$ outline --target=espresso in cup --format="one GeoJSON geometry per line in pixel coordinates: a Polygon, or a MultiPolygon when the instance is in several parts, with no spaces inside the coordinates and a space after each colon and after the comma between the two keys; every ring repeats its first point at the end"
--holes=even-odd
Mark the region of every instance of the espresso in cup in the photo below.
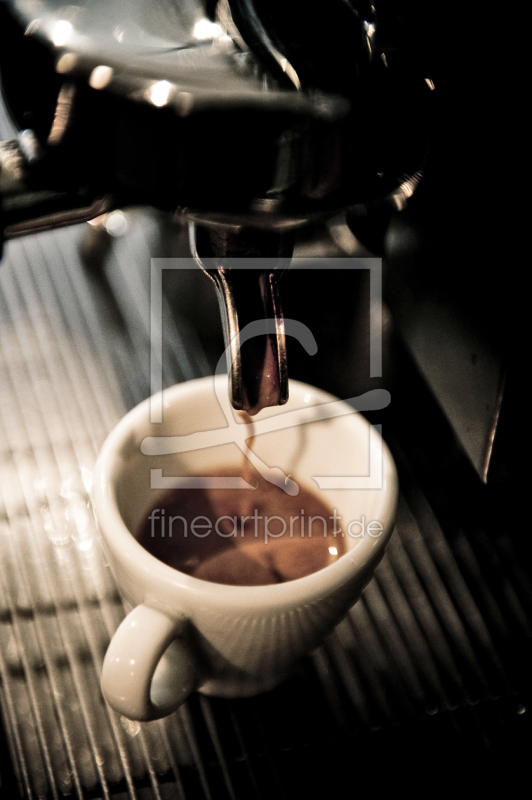
{"type": "MultiPolygon", "coordinates": [[[[254,489],[215,488],[173,489],[147,513],[138,541],[146,550],[169,566],[197,578],[215,583],[246,586],[277,584],[307,576],[336,562],[345,551],[344,536],[339,524],[340,517],[311,489],[300,486],[298,495],[292,496],[268,481],[248,464],[244,478],[254,489]]],[[[240,477],[239,471],[228,469],[211,477],[240,477]]]]}
{"type": "Polygon", "coordinates": [[[112,637],[102,668],[102,692],[113,709],[132,720],[154,720],[170,714],[195,690],[218,697],[244,697],[270,690],[289,674],[299,658],[317,648],[359,597],[383,555],[392,531],[397,498],[397,477],[391,455],[379,435],[352,407],[312,386],[291,382],[288,404],[264,411],[256,423],[256,439],[251,449],[232,419],[227,397],[227,375],[172,386],[129,412],[107,438],[96,465],[93,483],[93,502],[105,552],[119,587],[132,609],[112,637]],[[173,485],[186,485],[193,478],[238,476],[257,488],[225,491],[209,489],[169,489],[173,485]],[[293,490],[283,479],[289,475],[300,488],[294,495],[262,478],[263,474],[293,490]],[[261,474],[243,470],[242,454],[261,474]],[[162,408],[162,421],[152,421],[153,409],[162,408]]]}

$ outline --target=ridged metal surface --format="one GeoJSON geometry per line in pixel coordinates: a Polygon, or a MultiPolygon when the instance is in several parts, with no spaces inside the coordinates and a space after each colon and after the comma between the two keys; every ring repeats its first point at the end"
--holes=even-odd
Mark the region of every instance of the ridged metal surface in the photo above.
{"type": "MultiPolygon", "coordinates": [[[[107,643],[125,611],[103,556],[89,502],[91,472],[102,440],[124,412],[149,394],[149,258],[160,246],[157,218],[135,211],[125,235],[112,241],[84,226],[9,243],[0,272],[0,698],[9,756],[1,770],[4,788],[12,775],[20,797],[131,798],[250,798],[355,797],[353,781],[368,778],[378,790],[415,778],[420,763],[446,780],[463,770],[472,781],[517,781],[524,770],[530,738],[526,704],[529,691],[532,589],[520,532],[501,522],[467,468],[439,463],[442,454],[424,456],[412,417],[404,426],[391,416],[388,429],[403,488],[394,536],[385,557],[363,597],[321,649],[302,662],[296,674],[276,691],[249,700],[227,701],[196,696],[166,721],[141,724],[127,723],[107,708],[99,691],[99,674],[107,643]],[[94,269],[99,257],[105,271],[94,269]]],[[[167,313],[168,332],[163,357],[167,384],[210,373],[211,363],[185,313],[176,325],[167,313]]],[[[179,287],[184,308],[193,284],[179,287]]]]}

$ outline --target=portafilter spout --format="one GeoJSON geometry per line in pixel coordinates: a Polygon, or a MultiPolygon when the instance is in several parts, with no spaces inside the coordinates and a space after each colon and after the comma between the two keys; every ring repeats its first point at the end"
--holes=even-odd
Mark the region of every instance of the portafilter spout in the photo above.
{"type": "Polygon", "coordinates": [[[291,231],[262,230],[242,227],[206,226],[190,222],[191,248],[199,264],[215,285],[221,313],[228,364],[230,398],[234,408],[254,415],[265,407],[285,404],[288,399],[288,377],[284,322],[279,290],[279,283],[285,269],[289,266],[293,250],[294,236],[291,231]]]}

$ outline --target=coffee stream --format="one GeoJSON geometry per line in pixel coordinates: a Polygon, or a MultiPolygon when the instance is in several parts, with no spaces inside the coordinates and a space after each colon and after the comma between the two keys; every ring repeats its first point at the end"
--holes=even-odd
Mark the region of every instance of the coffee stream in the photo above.
{"type": "MultiPolygon", "coordinates": [[[[174,489],[148,515],[138,538],[140,544],[157,558],[174,568],[198,578],[217,583],[236,585],[262,585],[280,583],[309,575],[336,561],[346,551],[338,517],[314,492],[301,487],[298,495],[290,496],[282,488],[267,481],[244,455],[242,470],[224,469],[212,477],[241,477],[255,489],[174,489]]],[[[239,412],[244,423],[249,426],[248,446],[254,442],[254,427],[251,418],[244,412],[239,412]]]]}
{"type": "MultiPolygon", "coordinates": [[[[243,423],[247,426],[249,435],[246,440],[247,447],[251,450],[255,437],[255,425],[253,419],[246,411],[236,411],[243,423]]],[[[242,465],[242,479],[247,483],[257,488],[253,482],[252,464],[244,453],[242,465]]],[[[240,516],[245,516],[251,513],[253,508],[254,500],[253,496],[255,492],[248,491],[249,497],[241,499],[240,516]]]]}

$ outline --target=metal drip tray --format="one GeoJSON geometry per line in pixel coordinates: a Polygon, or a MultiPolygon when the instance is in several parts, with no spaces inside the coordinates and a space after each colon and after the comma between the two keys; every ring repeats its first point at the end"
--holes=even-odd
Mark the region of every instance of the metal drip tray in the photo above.
{"type": "MultiPolygon", "coordinates": [[[[100,694],[99,675],[107,643],[125,612],[102,552],[89,501],[91,473],[100,444],[124,412],[149,394],[149,259],[159,245],[159,220],[140,212],[130,212],[128,232],[114,239],[83,226],[8,243],[0,274],[0,691],[3,728],[1,779],[7,798],[235,798],[353,797],[366,780],[377,793],[403,784],[420,791],[427,770],[439,786],[459,780],[474,788],[517,785],[525,771],[530,736],[529,713],[532,591],[521,534],[496,515],[503,504],[458,457],[424,452],[425,434],[400,392],[384,432],[397,461],[402,489],[396,531],[385,558],[361,600],[322,647],[303,662],[290,680],[265,696],[233,701],[194,697],[164,722],[128,723],[109,710],[100,694]],[[94,269],[94,259],[103,261],[103,270],[94,269]]],[[[185,312],[174,319],[168,310],[168,329],[163,356],[165,382],[171,383],[211,373],[213,365],[185,312]]],[[[183,298],[194,297],[194,276],[182,291],[183,298]]]]}

